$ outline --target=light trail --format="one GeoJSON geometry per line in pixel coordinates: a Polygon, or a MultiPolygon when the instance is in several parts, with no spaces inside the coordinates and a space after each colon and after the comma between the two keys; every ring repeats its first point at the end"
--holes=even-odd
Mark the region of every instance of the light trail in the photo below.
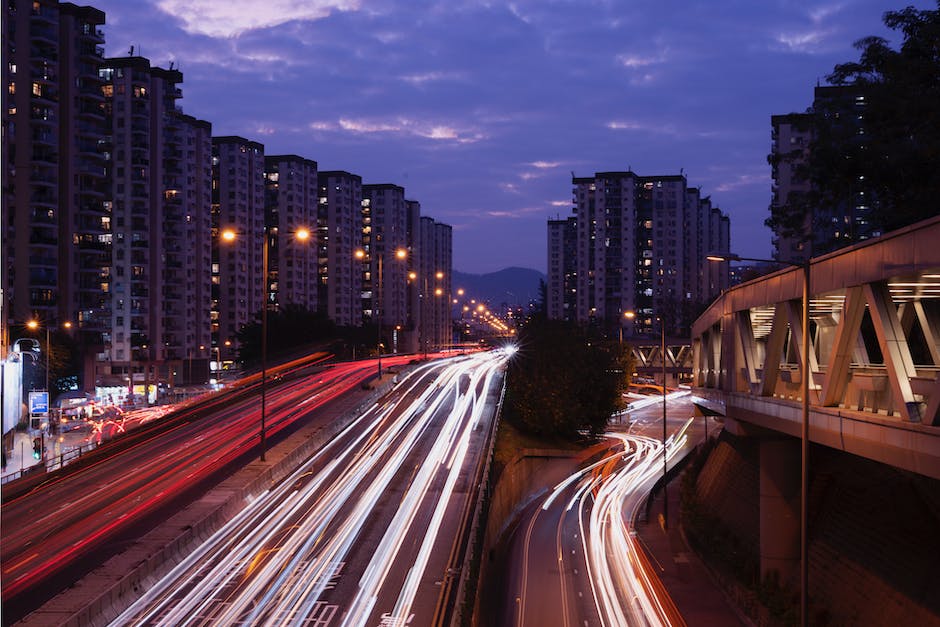
{"type": "Polygon", "coordinates": [[[490,351],[419,366],[400,378],[395,394],[406,402],[372,406],[283,481],[258,497],[116,618],[113,624],[164,624],[169,625],[228,624],[275,625],[316,623],[326,613],[339,617],[335,604],[342,604],[342,625],[400,624],[429,604],[417,602],[430,589],[436,602],[437,588],[426,583],[439,575],[431,569],[437,547],[452,545],[455,494],[461,475],[470,466],[473,438],[490,407],[484,401],[508,355],[490,351]],[[382,520],[383,529],[375,546],[363,543],[376,519],[382,520]],[[350,592],[344,599],[329,598],[340,575],[350,592]],[[389,502],[388,495],[401,490],[400,502],[389,502]]]}
{"type": "MultiPolygon", "coordinates": [[[[230,407],[225,406],[194,422],[176,421],[155,435],[122,448],[116,454],[89,462],[79,471],[61,477],[53,476],[27,496],[5,503],[3,510],[4,543],[0,547],[4,581],[2,592],[4,602],[28,592],[53,574],[66,568],[106,544],[110,538],[249,451],[257,444],[259,412],[256,402],[249,397],[230,407]],[[40,541],[45,549],[36,559],[28,562],[21,559],[40,541]],[[61,494],[68,494],[70,505],[67,509],[60,508],[61,494]]],[[[273,435],[289,426],[304,413],[354,388],[373,374],[375,360],[334,365],[318,375],[319,380],[313,385],[308,378],[278,386],[276,395],[272,394],[268,434],[273,435]],[[319,396],[314,404],[301,406],[299,401],[310,396],[312,388],[319,396]]],[[[410,357],[387,358],[390,363],[405,364],[410,357]]]]}
{"type": "MultiPolygon", "coordinates": [[[[539,512],[549,512],[553,506],[561,508],[555,538],[562,612],[560,623],[568,624],[570,607],[567,594],[564,554],[566,550],[562,530],[567,513],[576,510],[579,541],[587,567],[587,586],[601,624],[611,626],[654,626],[684,624],[668,596],[662,594],[657,576],[651,572],[632,529],[632,522],[655,481],[662,476],[663,442],[658,439],[624,432],[607,432],[606,437],[622,442],[623,450],[612,450],[601,458],[560,481],[545,499],[530,523],[524,544],[524,556],[528,553],[529,538],[539,512]]],[[[672,460],[687,443],[691,418],[665,442],[667,459],[672,460]]],[[[519,625],[524,621],[527,569],[522,568],[522,593],[519,599],[519,625]]],[[[669,397],[684,396],[688,392],[677,392],[669,397]]]]}

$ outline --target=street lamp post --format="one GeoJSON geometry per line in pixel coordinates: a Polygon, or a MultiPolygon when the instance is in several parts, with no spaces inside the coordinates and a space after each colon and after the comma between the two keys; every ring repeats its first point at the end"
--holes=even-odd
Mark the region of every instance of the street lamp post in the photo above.
{"type": "Polygon", "coordinates": [[[803,275],[802,305],[801,380],[802,393],[801,436],[800,555],[800,624],[804,627],[808,624],[808,492],[809,485],[808,470],[809,442],[809,400],[810,300],[810,265],[811,261],[809,257],[798,263],[787,261],[752,258],[729,254],[717,254],[706,257],[711,261],[750,261],[766,263],[778,263],[801,268],[803,275]]]}
{"type": "MultiPolygon", "coordinates": [[[[260,448],[260,461],[265,461],[266,445],[266,384],[268,328],[267,328],[269,257],[269,253],[271,233],[271,227],[265,223],[263,230],[262,255],[262,266],[261,281],[262,285],[261,340],[261,364],[262,368],[261,387],[260,448]]],[[[310,236],[310,231],[304,228],[298,228],[294,233],[294,237],[300,241],[306,241],[310,236]]],[[[231,229],[226,229],[221,232],[222,239],[229,242],[234,241],[238,235],[231,229]]]]}
{"type": "Polygon", "coordinates": [[[663,438],[663,515],[664,527],[668,529],[668,523],[667,458],[666,444],[667,440],[667,402],[666,379],[666,344],[665,319],[660,315],[661,337],[662,384],[663,438]]]}
{"type": "MultiPolygon", "coordinates": [[[[382,371],[381,360],[382,347],[381,342],[381,328],[382,324],[381,315],[381,303],[383,288],[383,254],[376,252],[377,268],[377,277],[373,284],[375,288],[375,320],[377,328],[377,379],[380,380],[382,371]]],[[[407,252],[404,248],[399,248],[394,251],[395,258],[401,260],[407,258],[407,252]]],[[[355,251],[354,256],[361,260],[365,258],[366,254],[364,250],[359,249],[355,251]]]]}

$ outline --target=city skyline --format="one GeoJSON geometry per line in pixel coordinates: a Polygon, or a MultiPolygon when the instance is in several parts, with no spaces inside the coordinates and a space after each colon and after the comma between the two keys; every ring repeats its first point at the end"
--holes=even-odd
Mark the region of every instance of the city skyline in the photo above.
{"type": "Polygon", "coordinates": [[[851,43],[871,34],[897,41],[881,22],[883,12],[903,6],[869,1],[762,7],[703,4],[653,10],[633,5],[628,13],[615,3],[598,3],[587,10],[582,3],[410,4],[340,0],[311,3],[216,3],[160,1],[131,3],[107,1],[92,3],[106,12],[106,56],[143,55],[162,67],[172,62],[184,73],[184,111],[212,122],[214,135],[237,134],[264,144],[266,153],[295,153],[317,161],[322,169],[343,169],[360,174],[365,182],[399,184],[430,213],[454,227],[454,267],[466,272],[487,272],[514,265],[546,271],[544,220],[571,214],[571,174],[630,169],[652,174],[684,174],[731,219],[731,248],[745,256],[769,256],[771,233],[763,224],[771,196],[770,115],[803,110],[812,102],[812,89],[838,63],[858,59],[851,43]]]}

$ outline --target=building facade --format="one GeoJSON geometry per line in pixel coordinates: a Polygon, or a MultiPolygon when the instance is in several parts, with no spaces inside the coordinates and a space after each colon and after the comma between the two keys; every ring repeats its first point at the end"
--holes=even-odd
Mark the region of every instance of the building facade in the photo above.
{"type": "Polygon", "coordinates": [[[4,69],[7,86],[3,91],[3,205],[2,246],[4,261],[0,266],[0,315],[4,329],[34,319],[53,329],[70,324],[81,343],[92,348],[101,344],[101,335],[111,324],[109,308],[111,227],[105,168],[106,140],[108,133],[99,72],[103,63],[103,11],[50,0],[31,1],[13,0],[6,6],[4,24],[4,69]]]}
{"type": "Polygon", "coordinates": [[[795,263],[883,234],[871,217],[877,201],[862,175],[857,176],[849,189],[840,190],[840,197],[822,196],[814,185],[810,171],[814,142],[820,141],[826,150],[843,148],[855,150],[866,145],[867,138],[865,127],[866,99],[861,90],[853,85],[838,86],[817,86],[814,91],[814,102],[807,112],[771,116],[772,140],[770,158],[773,181],[771,211],[796,211],[803,214],[803,219],[792,230],[782,225],[776,225],[773,241],[777,260],[795,263]],[[826,133],[825,137],[817,138],[819,132],[826,133]]]}
{"type": "Polygon", "coordinates": [[[213,246],[213,345],[222,361],[233,359],[237,356],[237,332],[252,321],[266,302],[275,302],[276,293],[270,275],[262,278],[265,237],[273,237],[265,228],[264,145],[260,143],[236,136],[212,137],[213,201],[212,206],[213,246]],[[231,241],[222,239],[221,233],[229,229],[235,234],[231,241]]]}
{"type": "Polygon", "coordinates": [[[575,216],[564,219],[548,220],[548,268],[546,313],[550,319],[565,320],[574,319],[577,290],[576,286],[577,272],[577,222],[575,216]]]}
{"type": "Polygon", "coordinates": [[[682,335],[698,307],[728,286],[726,262],[709,267],[704,255],[727,250],[730,244],[730,222],[695,188],[689,188],[684,175],[642,176],[627,172],[598,172],[592,177],[573,177],[573,216],[564,220],[550,220],[548,226],[548,313],[550,317],[600,325],[611,331],[642,335],[659,331],[661,319],[665,319],[668,335],[682,335]]]}
{"type": "Polygon", "coordinates": [[[271,278],[276,307],[292,304],[304,307],[311,311],[317,310],[318,277],[317,256],[318,182],[317,165],[315,161],[294,155],[265,156],[265,184],[266,222],[273,231],[272,244],[269,261],[271,278]],[[301,230],[308,235],[306,239],[298,234],[301,230]]]}
{"type": "Polygon", "coordinates": [[[363,249],[367,258],[368,270],[364,275],[363,291],[366,315],[373,321],[380,320],[383,327],[400,331],[406,326],[409,317],[407,284],[411,253],[407,229],[408,215],[404,188],[393,184],[364,184],[362,188],[362,211],[364,228],[363,249]]]}
{"type": "Polygon", "coordinates": [[[143,56],[107,59],[101,73],[111,132],[106,161],[109,181],[113,240],[111,266],[111,325],[105,336],[109,362],[100,368],[101,378],[110,379],[122,374],[132,381],[151,378],[151,366],[157,369],[152,379],[168,383],[190,379],[192,360],[207,358],[210,344],[211,266],[211,124],[183,114],[176,103],[181,96],[182,75],[178,70],[153,67],[143,56]],[[188,359],[189,371],[179,369],[188,359]]]}
{"type": "Polygon", "coordinates": [[[362,293],[363,289],[363,261],[356,258],[356,251],[362,249],[366,237],[371,237],[371,224],[363,225],[361,177],[344,171],[323,171],[318,173],[317,253],[318,309],[337,324],[343,326],[361,326],[363,321],[362,293]]]}

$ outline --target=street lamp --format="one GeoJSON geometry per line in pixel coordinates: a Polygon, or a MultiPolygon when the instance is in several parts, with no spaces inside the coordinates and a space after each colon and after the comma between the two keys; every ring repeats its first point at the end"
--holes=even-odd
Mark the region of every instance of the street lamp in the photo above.
{"type": "Polygon", "coordinates": [[[667,435],[667,401],[666,378],[666,344],[665,319],[660,315],[661,337],[662,384],[663,436],[663,515],[664,527],[668,529],[668,510],[667,453],[666,449],[667,435]]]}
{"type": "Polygon", "coordinates": [[[805,627],[808,623],[808,508],[809,400],[810,301],[810,257],[798,262],[743,257],[732,254],[713,254],[706,257],[709,261],[751,261],[765,263],[777,263],[802,268],[803,276],[802,311],[802,333],[801,372],[802,394],[801,443],[800,549],[800,624],[805,627]]]}
{"type": "MultiPolygon", "coordinates": [[[[634,311],[624,311],[623,316],[624,320],[633,320],[636,315],[634,311]]],[[[619,332],[619,341],[622,346],[623,343],[623,321],[621,321],[619,332]]]]}
{"type": "MultiPolygon", "coordinates": [[[[261,390],[260,461],[265,461],[266,438],[265,428],[266,410],[266,388],[267,342],[268,332],[267,328],[269,257],[270,242],[272,226],[265,224],[263,230],[262,257],[262,270],[261,277],[263,302],[261,315],[262,319],[261,340],[261,359],[262,367],[261,390]]],[[[220,234],[223,240],[231,243],[237,239],[237,232],[232,229],[224,229],[220,234]]],[[[298,241],[304,242],[310,238],[310,230],[300,227],[293,234],[298,241]]]]}
{"type": "MultiPolygon", "coordinates": [[[[383,287],[383,262],[384,254],[376,252],[377,266],[377,278],[373,283],[375,294],[375,318],[377,329],[377,379],[381,380],[381,373],[382,369],[381,364],[381,303],[383,287]]],[[[394,250],[395,259],[402,260],[407,259],[407,251],[401,247],[394,250]]],[[[364,260],[366,256],[365,250],[357,249],[354,254],[355,258],[359,260],[364,260]]]]}

